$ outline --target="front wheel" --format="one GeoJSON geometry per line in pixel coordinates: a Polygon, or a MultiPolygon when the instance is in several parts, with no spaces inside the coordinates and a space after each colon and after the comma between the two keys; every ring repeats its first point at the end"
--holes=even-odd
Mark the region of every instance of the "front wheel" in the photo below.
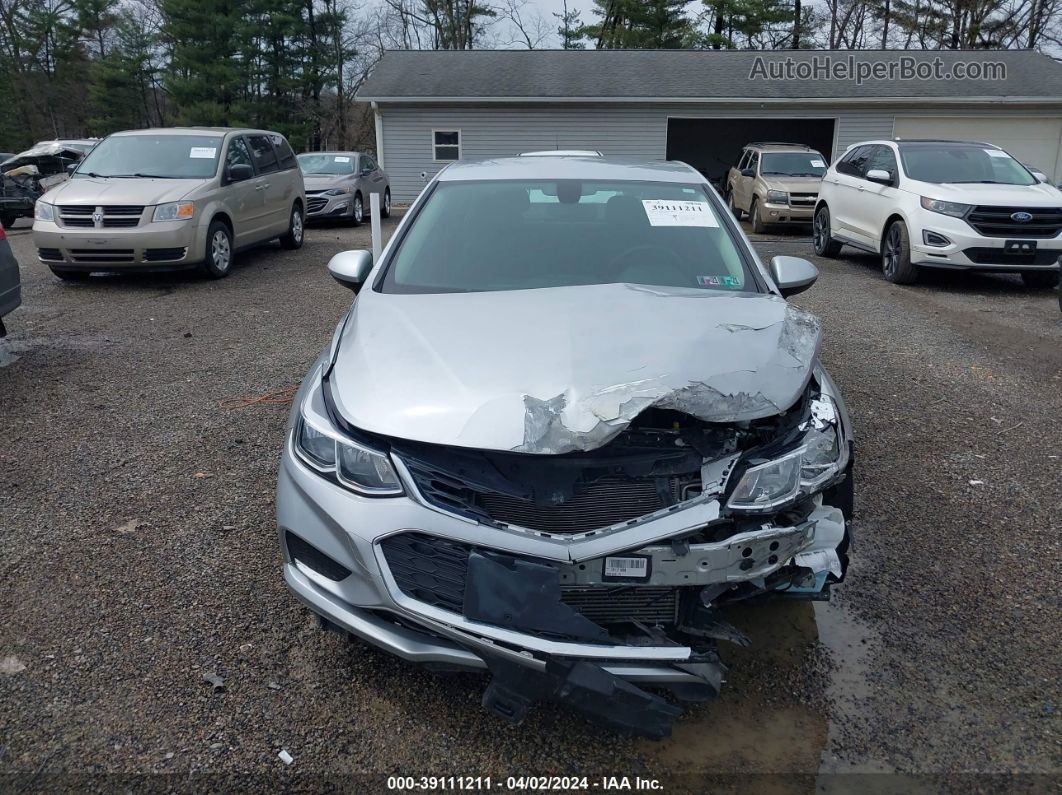
{"type": "Polygon", "coordinates": [[[204,260],[200,265],[200,269],[208,278],[219,279],[228,276],[231,270],[233,255],[233,249],[232,234],[229,229],[222,221],[214,220],[208,230],[204,260]]]}
{"type": "Polygon", "coordinates": [[[391,194],[389,188],[387,188],[384,193],[381,214],[384,219],[390,217],[391,211],[391,194]]]}
{"type": "Polygon", "coordinates": [[[833,258],[838,257],[843,244],[833,239],[831,235],[831,221],[828,206],[824,205],[819,208],[814,217],[813,224],[813,242],[815,253],[819,256],[833,258]]]}
{"type": "Polygon", "coordinates": [[[766,226],[762,220],[757,198],[753,198],[749,213],[751,226],[754,233],[761,234],[766,233],[766,226]]]}
{"type": "Polygon", "coordinates": [[[354,195],[351,219],[354,225],[359,225],[363,223],[364,219],[364,206],[362,197],[360,193],[354,195]]]}
{"type": "Polygon", "coordinates": [[[279,238],[281,247],[288,250],[294,250],[302,247],[304,238],[304,221],[301,207],[297,204],[293,206],[289,222],[289,229],[287,233],[279,238]]]}
{"type": "Polygon", "coordinates": [[[906,226],[903,221],[897,220],[890,225],[886,233],[882,248],[882,269],[886,280],[895,284],[913,284],[918,280],[919,274],[918,267],[911,262],[909,236],[906,226]]]}
{"type": "Polygon", "coordinates": [[[1059,271],[1024,271],[1021,275],[1023,281],[1026,286],[1032,288],[1048,288],[1053,287],[1059,284],[1059,271]]]}
{"type": "Polygon", "coordinates": [[[733,190],[727,192],[727,206],[736,219],[740,221],[742,217],[743,213],[735,204],[733,190]]]}
{"type": "Polygon", "coordinates": [[[12,228],[17,219],[17,216],[13,214],[8,214],[0,214],[0,226],[8,230],[12,228]]]}

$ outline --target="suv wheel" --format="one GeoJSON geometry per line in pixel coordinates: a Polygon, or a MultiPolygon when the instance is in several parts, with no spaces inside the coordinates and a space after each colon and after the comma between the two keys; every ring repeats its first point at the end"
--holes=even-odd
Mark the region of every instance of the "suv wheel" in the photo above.
{"type": "Polygon", "coordinates": [[[887,281],[897,284],[911,284],[917,281],[919,275],[918,268],[911,262],[909,236],[905,223],[898,220],[892,223],[886,232],[882,247],[882,270],[887,281]]]}
{"type": "Polygon", "coordinates": [[[749,212],[751,225],[754,233],[762,234],[766,231],[766,227],[762,220],[758,204],[758,198],[754,197],[749,212]]]}
{"type": "Polygon", "coordinates": [[[18,217],[13,214],[0,214],[0,225],[6,229],[11,229],[18,217]]]}
{"type": "Polygon", "coordinates": [[[287,233],[279,238],[281,247],[288,250],[294,250],[302,247],[304,239],[304,221],[301,207],[297,204],[292,207],[291,216],[289,222],[289,229],[287,233]]]}
{"type": "Polygon", "coordinates": [[[737,220],[741,220],[743,214],[741,210],[736,207],[734,200],[734,195],[731,189],[727,194],[727,205],[731,212],[737,220]]]}
{"type": "Polygon", "coordinates": [[[361,194],[357,193],[354,198],[352,212],[352,220],[354,225],[359,225],[363,223],[364,219],[364,209],[363,200],[361,194]]]}
{"type": "Polygon", "coordinates": [[[819,256],[831,258],[837,257],[841,250],[842,244],[831,237],[831,225],[829,211],[827,205],[822,205],[815,214],[813,224],[813,242],[815,253],[819,256]]]}
{"type": "Polygon", "coordinates": [[[1059,271],[1024,271],[1021,275],[1023,281],[1026,286],[1033,288],[1048,288],[1053,287],[1059,284],[1059,271]]]}
{"type": "Polygon", "coordinates": [[[384,193],[381,211],[381,215],[384,219],[390,217],[391,209],[391,194],[389,188],[387,188],[384,193]]]}
{"type": "Polygon", "coordinates": [[[232,234],[226,224],[219,220],[215,220],[210,225],[207,236],[204,259],[200,266],[201,271],[210,278],[218,279],[226,277],[230,273],[233,256],[232,234]]]}

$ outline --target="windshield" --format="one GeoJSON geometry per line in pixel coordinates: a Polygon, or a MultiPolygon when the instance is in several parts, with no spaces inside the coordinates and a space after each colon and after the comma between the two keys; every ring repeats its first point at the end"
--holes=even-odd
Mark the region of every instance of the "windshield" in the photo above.
{"type": "Polygon", "coordinates": [[[905,173],[912,179],[933,183],[978,183],[1020,185],[1032,185],[1038,182],[1027,169],[1002,150],[973,145],[936,144],[900,145],[900,153],[905,173]]]}
{"type": "Polygon", "coordinates": [[[350,155],[322,154],[302,154],[297,157],[300,168],[305,175],[337,175],[350,174],[354,172],[354,157],[350,155]]]}
{"type": "Polygon", "coordinates": [[[816,152],[785,152],[783,153],[763,153],[761,161],[761,175],[795,176],[820,177],[825,173],[827,166],[825,159],[822,155],[816,152]]]}
{"type": "Polygon", "coordinates": [[[617,283],[728,291],[759,290],[734,240],[701,186],[646,182],[587,182],[565,181],[506,181],[439,183],[416,217],[392,259],[384,279],[383,292],[420,293],[494,291],[617,283]]]}
{"type": "Polygon", "coordinates": [[[121,135],[109,137],[98,144],[81,162],[75,175],[95,177],[150,177],[180,179],[205,179],[213,177],[217,171],[218,157],[222,144],[222,137],[160,134],[156,135],[121,135]]]}

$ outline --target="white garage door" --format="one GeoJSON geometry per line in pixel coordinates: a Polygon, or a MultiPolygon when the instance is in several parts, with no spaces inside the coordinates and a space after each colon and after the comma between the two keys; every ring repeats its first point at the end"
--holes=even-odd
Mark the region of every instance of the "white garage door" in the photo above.
{"type": "Polygon", "coordinates": [[[1062,118],[981,117],[899,117],[895,119],[894,135],[899,138],[930,138],[989,142],[1006,150],[1023,162],[1035,166],[1054,178],[1057,184],[1062,178],[1062,163],[1059,158],[1062,135],[1062,118]]]}

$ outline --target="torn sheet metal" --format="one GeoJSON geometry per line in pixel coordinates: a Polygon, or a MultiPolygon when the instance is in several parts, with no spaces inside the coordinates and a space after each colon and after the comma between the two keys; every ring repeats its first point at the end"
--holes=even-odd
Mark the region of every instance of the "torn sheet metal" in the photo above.
{"type": "Polygon", "coordinates": [[[820,342],[819,321],[773,294],[730,294],[692,288],[654,288],[620,283],[584,286],[441,295],[386,295],[364,290],[351,312],[331,377],[338,410],[351,425],[373,433],[443,445],[546,455],[598,449],[620,433],[639,414],[651,406],[680,411],[709,422],[745,421],[774,415],[795,403],[809,380],[820,342]]]}

